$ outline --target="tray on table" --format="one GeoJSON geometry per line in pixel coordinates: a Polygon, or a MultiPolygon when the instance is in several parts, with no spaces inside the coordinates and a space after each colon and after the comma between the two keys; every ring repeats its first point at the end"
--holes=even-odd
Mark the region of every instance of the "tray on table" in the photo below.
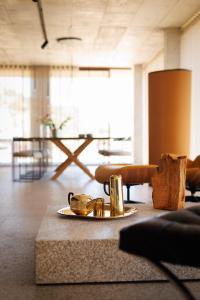
{"type": "Polygon", "coordinates": [[[62,208],[57,211],[58,214],[64,217],[78,218],[85,219],[92,219],[97,220],[95,219],[102,220],[109,220],[122,218],[130,216],[134,214],[138,211],[135,207],[131,206],[124,206],[124,214],[122,215],[115,216],[111,216],[110,211],[110,206],[109,204],[105,204],[104,207],[104,215],[102,216],[95,216],[92,212],[86,216],[78,215],[77,215],[71,211],[70,206],[67,206],[62,208]]]}

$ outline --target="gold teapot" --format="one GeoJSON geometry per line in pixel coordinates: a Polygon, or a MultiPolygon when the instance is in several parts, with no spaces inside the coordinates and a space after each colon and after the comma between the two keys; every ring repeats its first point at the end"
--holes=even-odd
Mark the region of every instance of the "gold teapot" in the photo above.
{"type": "Polygon", "coordinates": [[[77,215],[87,216],[88,214],[94,210],[95,202],[96,204],[96,199],[92,199],[91,195],[83,194],[74,195],[74,193],[70,192],[68,194],[68,200],[70,207],[71,211],[73,212],[77,215]]]}

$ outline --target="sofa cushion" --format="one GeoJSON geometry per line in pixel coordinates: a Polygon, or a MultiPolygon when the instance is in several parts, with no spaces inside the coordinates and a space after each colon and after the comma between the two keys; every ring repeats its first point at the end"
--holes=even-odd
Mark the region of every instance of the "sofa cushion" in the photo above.
{"type": "Polygon", "coordinates": [[[134,254],[146,257],[156,261],[160,261],[192,266],[200,266],[200,206],[198,205],[190,208],[164,214],[158,217],[155,217],[133,225],[125,228],[120,231],[120,249],[132,254],[134,254]]]}

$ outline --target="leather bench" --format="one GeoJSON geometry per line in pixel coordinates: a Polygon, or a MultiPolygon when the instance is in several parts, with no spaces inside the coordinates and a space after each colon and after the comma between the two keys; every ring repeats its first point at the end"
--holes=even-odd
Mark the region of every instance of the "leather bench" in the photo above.
{"type": "Polygon", "coordinates": [[[131,254],[138,255],[146,258],[155,264],[170,277],[170,279],[176,282],[188,299],[194,299],[190,292],[178,278],[164,265],[160,262],[164,262],[195,267],[200,267],[200,205],[184,209],[182,209],[175,212],[165,213],[160,216],[151,218],[127,227],[120,231],[120,238],[119,245],[120,249],[131,254]]]}

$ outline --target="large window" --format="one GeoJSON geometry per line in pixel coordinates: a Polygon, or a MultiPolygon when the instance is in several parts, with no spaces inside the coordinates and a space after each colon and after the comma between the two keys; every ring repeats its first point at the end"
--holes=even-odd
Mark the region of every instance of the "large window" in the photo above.
{"type": "MultiPolygon", "coordinates": [[[[92,134],[96,136],[127,137],[131,137],[133,132],[133,101],[132,70],[81,70],[74,75],[69,69],[58,69],[52,68],[50,74],[50,113],[58,124],[68,116],[72,117],[62,132],[62,136],[76,136],[79,134],[92,134]]],[[[96,163],[97,156],[91,146],[91,153],[85,152],[81,158],[86,162],[96,163]]],[[[133,160],[132,155],[129,160],[133,160]]],[[[123,144],[119,147],[124,147],[123,144]]]]}
{"type": "MultiPolygon", "coordinates": [[[[34,90],[34,78],[32,68],[20,67],[6,67],[2,66],[0,69],[0,151],[1,155],[0,164],[11,163],[11,142],[13,137],[28,137],[32,134],[40,135],[40,126],[43,133],[43,127],[40,120],[43,114],[49,113],[57,126],[69,116],[71,119],[62,130],[61,135],[65,137],[76,137],[80,134],[89,134],[100,137],[132,137],[133,131],[133,79],[131,70],[108,69],[98,70],[72,70],[66,67],[51,68],[46,71],[45,76],[36,78],[38,83],[37,90],[34,90]]],[[[97,154],[98,149],[110,147],[107,143],[92,143],[80,157],[86,163],[100,163],[108,159],[97,154]]],[[[56,162],[67,158],[61,152],[50,145],[52,148],[52,162],[56,162]]],[[[124,148],[132,151],[132,142],[128,145],[124,142],[120,144],[115,142],[111,147],[124,148]]],[[[80,141],[71,143],[68,147],[77,148],[80,141]]],[[[133,154],[127,160],[123,162],[133,162],[133,154]]],[[[44,133],[40,136],[46,136],[48,133],[45,128],[44,133]]],[[[116,161],[119,161],[116,156],[116,161]]]]}
{"type": "Polygon", "coordinates": [[[0,139],[1,163],[11,163],[11,141],[14,136],[30,136],[30,93],[31,89],[30,72],[29,68],[17,67],[2,67],[0,70],[0,139]]]}

